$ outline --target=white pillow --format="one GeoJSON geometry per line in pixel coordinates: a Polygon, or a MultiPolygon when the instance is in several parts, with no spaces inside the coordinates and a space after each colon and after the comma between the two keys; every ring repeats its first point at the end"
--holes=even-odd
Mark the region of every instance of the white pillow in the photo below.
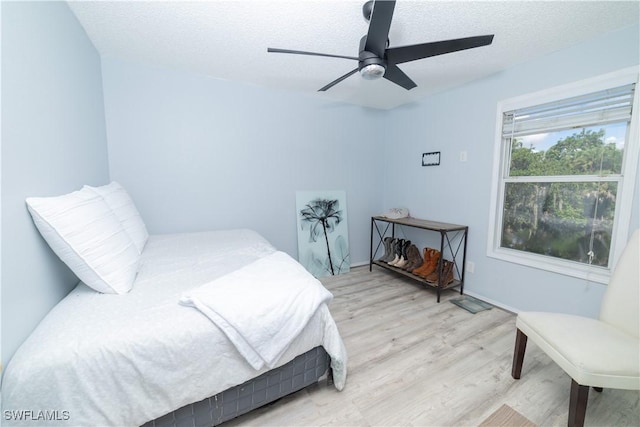
{"type": "Polygon", "coordinates": [[[116,217],[122,223],[123,227],[132,240],[139,253],[141,253],[149,236],[145,225],[130,196],[124,188],[114,181],[107,185],[99,187],[84,186],[102,196],[107,204],[113,211],[116,217]]]}
{"type": "Polygon", "coordinates": [[[62,261],[87,285],[99,292],[123,294],[131,290],[138,268],[139,254],[135,246],[119,221],[101,196],[90,190],[84,189],[58,197],[49,197],[27,198],[26,202],[35,224],[45,240],[62,261]]]}

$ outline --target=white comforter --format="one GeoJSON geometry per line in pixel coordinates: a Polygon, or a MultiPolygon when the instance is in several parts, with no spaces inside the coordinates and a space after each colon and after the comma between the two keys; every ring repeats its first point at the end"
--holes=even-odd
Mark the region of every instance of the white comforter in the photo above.
{"type": "MultiPolygon", "coordinates": [[[[151,236],[142,255],[140,270],[132,291],[124,296],[99,294],[81,284],[53,309],[16,353],[6,368],[2,384],[3,425],[52,425],[48,420],[20,422],[6,420],[5,411],[30,411],[30,418],[35,418],[44,411],[59,418],[54,425],[140,425],[187,404],[198,401],[257,376],[269,368],[254,370],[225,335],[197,310],[177,303],[184,292],[222,277],[275,252],[274,247],[250,230],[151,236]]],[[[321,344],[331,357],[336,388],[342,389],[346,379],[346,351],[326,304],[321,304],[302,331],[290,344],[275,366],[279,366],[321,344]]]]}

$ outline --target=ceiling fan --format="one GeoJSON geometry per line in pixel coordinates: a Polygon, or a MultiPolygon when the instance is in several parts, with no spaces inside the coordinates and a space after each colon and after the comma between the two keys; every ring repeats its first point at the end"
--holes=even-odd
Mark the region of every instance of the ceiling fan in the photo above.
{"type": "Polygon", "coordinates": [[[488,45],[492,43],[494,35],[488,35],[448,40],[405,46],[389,48],[388,35],[395,5],[395,0],[369,0],[363,6],[363,15],[369,23],[368,33],[361,38],[358,57],[328,54],[295,50],[268,48],[267,52],[296,54],[349,59],[358,61],[358,67],[354,69],[318,90],[325,91],[359,71],[364,79],[372,80],[382,77],[408,90],[418,86],[396,65],[425,58],[449,53],[488,45]]]}

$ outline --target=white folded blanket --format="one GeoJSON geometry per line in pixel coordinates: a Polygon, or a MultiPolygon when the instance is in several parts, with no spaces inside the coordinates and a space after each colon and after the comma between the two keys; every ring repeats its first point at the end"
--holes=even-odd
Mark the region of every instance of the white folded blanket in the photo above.
{"type": "Polygon", "coordinates": [[[310,274],[296,261],[284,252],[275,252],[231,273],[183,294],[179,303],[197,308],[222,330],[242,355],[254,369],[259,370],[266,364],[269,368],[273,368],[292,340],[298,336],[320,305],[331,301],[333,296],[319,281],[310,274]]]}

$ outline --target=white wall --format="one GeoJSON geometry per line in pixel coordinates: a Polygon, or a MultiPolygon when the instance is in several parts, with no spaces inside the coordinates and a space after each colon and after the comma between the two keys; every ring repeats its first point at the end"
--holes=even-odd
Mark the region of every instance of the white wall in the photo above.
{"type": "Polygon", "coordinates": [[[48,247],[34,226],[24,201],[27,196],[59,195],[78,189],[84,184],[100,185],[108,182],[107,150],[99,56],[65,2],[2,2],[2,153],[1,158],[2,238],[1,280],[2,290],[2,362],[4,366],[16,349],[50,309],[79,281],[48,247]]]}
{"type": "MultiPolygon", "coordinates": [[[[639,64],[639,27],[635,26],[611,33],[586,43],[522,64],[490,77],[431,97],[421,102],[390,111],[391,130],[402,143],[386,151],[388,170],[405,170],[403,174],[389,174],[385,180],[385,205],[405,205],[417,216],[441,221],[470,225],[467,260],[475,263],[475,273],[467,274],[465,288],[469,291],[516,309],[557,311],[597,316],[605,286],[493,259],[486,256],[489,219],[493,148],[495,140],[496,106],[500,100],[591,77],[634,65],[639,64]],[[441,167],[419,167],[420,152],[442,151],[441,167]],[[459,162],[460,151],[468,151],[468,162],[459,162]]],[[[632,230],[638,227],[638,191],[634,207],[632,230]]]]}
{"type": "Polygon", "coordinates": [[[111,178],[118,181],[130,191],[151,233],[164,233],[245,227],[255,229],[281,250],[297,257],[295,190],[347,190],[349,237],[352,263],[368,261],[369,218],[382,210],[382,189],[383,140],[379,132],[387,123],[387,115],[383,112],[323,101],[297,94],[279,92],[253,86],[210,78],[189,73],[103,58],[103,70],[106,118],[109,142],[109,163],[111,178]]]}

